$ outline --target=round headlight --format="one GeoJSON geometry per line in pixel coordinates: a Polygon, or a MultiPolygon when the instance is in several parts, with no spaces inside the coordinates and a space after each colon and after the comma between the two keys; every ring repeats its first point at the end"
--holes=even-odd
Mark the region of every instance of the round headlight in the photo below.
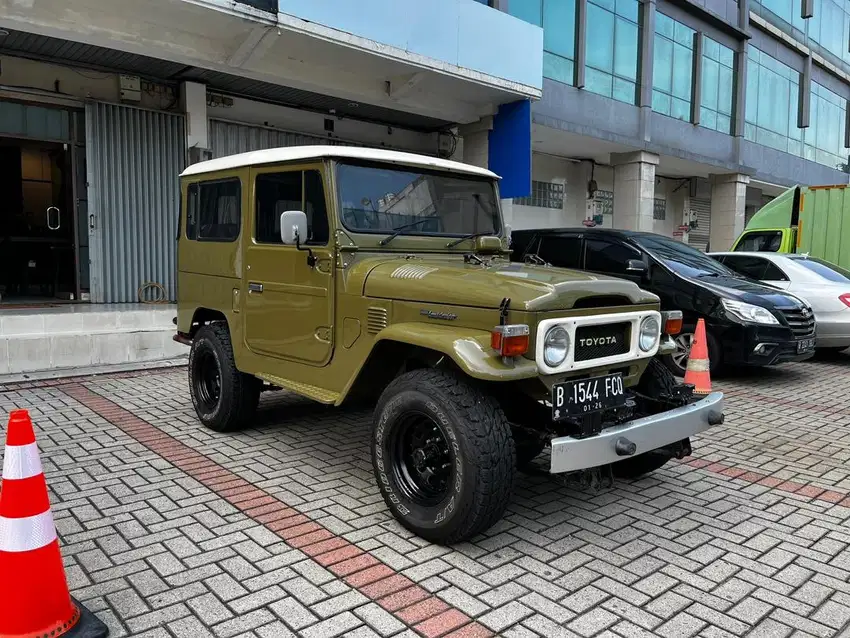
{"type": "Polygon", "coordinates": [[[660,333],[660,328],[659,323],[655,317],[648,317],[643,320],[640,326],[639,341],[639,346],[642,351],[648,352],[654,348],[658,341],[660,333]]]}
{"type": "Polygon", "coordinates": [[[556,367],[563,363],[567,356],[569,348],[569,336],[567,332],[563,327],[555,326],[548,330],[545,337],[543,353],[545,363],[550,367],[556,367]]]}

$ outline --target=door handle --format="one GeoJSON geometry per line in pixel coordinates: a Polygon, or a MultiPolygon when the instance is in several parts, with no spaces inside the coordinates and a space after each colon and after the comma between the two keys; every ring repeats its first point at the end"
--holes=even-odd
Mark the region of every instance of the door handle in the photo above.
{"type": "Polygon", "coordinates": [[[46,209],[46,217],[47,225],[50,230],[58,230],[61,225],[61,213],[59,209],[55,206],[51,206],[46,209]],[[56,226],[51,225],[51,211],[55,211],[56,215],[56,226]]]}
{"type": "Polygon", "coordinates": [[[263,293],[263,284],[254,282],[249,282],[248,289],[249,293],[263,293]]]}

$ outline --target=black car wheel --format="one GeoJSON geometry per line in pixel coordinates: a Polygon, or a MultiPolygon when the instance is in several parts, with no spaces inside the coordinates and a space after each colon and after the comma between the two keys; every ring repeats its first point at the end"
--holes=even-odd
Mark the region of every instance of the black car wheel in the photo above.
{"type": "MultiPolygon", "coordinates": [[[[681,332],[673,337],[677,350],[672,354],[663,356],[662,360],[669,370],[679,377],[684,377],[687,367],[687,363],[695,336],[695,326],[685,326],[681,332]]],[[[711,374],[715,374],[720,369],[722,362],[722,357],[718,342],[707,329],[706,334],[708,345],[709,361],[710,365],[709,369],[711,374]]]]}
{"type": "Polygon", "coordinates": [[[193,338],[188,367],[190,393],[198,418],[206,427],[219,432],[231,431],[245,425],[255,413],[259,400],[261,384],[255,377],[240,372],[236,367],[228,327],[223,323],[215,323],[201,327],[193,338]]]}
{"type": "Polygon", "coordinates": [[[423,369],[404,374],[392,382],[383,393],[376,408],[372,444],[373,467],[378,484],[389,508],[402,525],[428,541],[445,544],[463,541],[488,528],[500,519],[510,499],[516,474],[514,444],[509,424],[496,401],[456,376],[439,370],[423,369]]]}

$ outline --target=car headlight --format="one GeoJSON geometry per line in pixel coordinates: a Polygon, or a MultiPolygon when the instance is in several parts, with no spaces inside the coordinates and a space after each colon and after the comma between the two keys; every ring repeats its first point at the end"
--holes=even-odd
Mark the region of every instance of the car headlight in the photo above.
{"type": "Polygon", "coordinates": [[[545,336],[543,352],[544,360],[547,366],[554,368],[562,364],[566,358],[569,350],[570,340],[566,329],[560,326],[554,326],[548,330],[545,336]]]}
{"type": "Polygon", "coordinates": [[[727,313],[740,320],[746,322],[764,324],[779,324],[778,320],[770,311],[763,307],[738,301],[726,299],[721,299],[722,304],[727,313]]]}
{"type": "Polygon", "coordinates": [[[644,352],[650,352],[656,345],[660,336],[660,326],[658,320],[654,317],[647,317],[640,323],[639,342],[639,347],[644,352]]]}

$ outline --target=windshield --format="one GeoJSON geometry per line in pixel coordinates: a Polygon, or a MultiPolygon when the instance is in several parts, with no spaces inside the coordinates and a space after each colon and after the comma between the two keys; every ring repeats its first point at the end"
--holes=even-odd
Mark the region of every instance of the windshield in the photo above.
{"type": "Polygon", "coordinates": [[[498,234],[501,229],[494,185],[490,179],[409,168],[394,168],[379,164],[339,163],[337,171],[337,181],[342,209],[342,222],[349,231],[386,234],[397,232],[404,235],[421,235],[462,236],[469,234],[498,234]]]}
{"type": "Polygon", "coordinates": [[[711,257],[700,251],[677,240],[662,236],[650,235],[636,235],[633,240],[672,270],[682,276],[695,278],[716,276],[727,277],[738,277],[740,276],[711,257]]]}
{"type": "Polygon", "coordinates": [[[806,268],[827,280],[833,282],[847,283],[850,282],[850,272],[833,264],[814,258],[793,258],[795,263],[806,268]]]}

